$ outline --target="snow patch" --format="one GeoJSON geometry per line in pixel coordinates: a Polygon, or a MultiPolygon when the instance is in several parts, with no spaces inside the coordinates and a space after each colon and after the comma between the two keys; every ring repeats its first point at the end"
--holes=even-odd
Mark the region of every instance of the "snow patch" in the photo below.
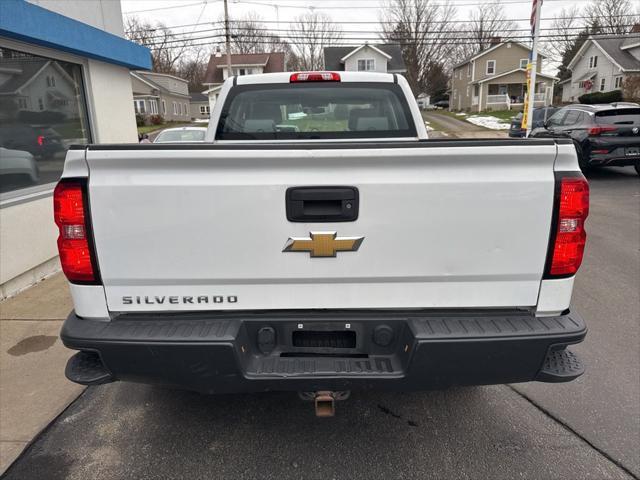
{"type": "Polygon", "coordinates": [[[433,131],[434,129],[434,128],[430,126],[430,122],[426,121],[425,122],[424,121],[425,125],[427,131],[433,131]]]}
{"type": "Polygon", "coordinates": [[[504,123],[503,120],[493,116],[474,116],[466,117],[466,121],[479,126],[494,130],[507,130],[511,127],[509,123],[504,123]]]}
{"type": "Polygon", "coordinates": [[[459,113],[454,114],[457,116],[467,116],[467,114],[463,112],[459,112],[459,113]]]}

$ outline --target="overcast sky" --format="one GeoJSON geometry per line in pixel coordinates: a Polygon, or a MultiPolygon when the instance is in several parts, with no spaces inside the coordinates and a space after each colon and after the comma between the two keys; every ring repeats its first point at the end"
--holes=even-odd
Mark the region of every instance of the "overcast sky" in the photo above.
{"type": "MultiPolygon", "coordinates": [[[[326,13],[346,31],[354,31],[354,33],[345,33],[344,38],[370,36],[374,42],[380,27],[376,23],[380,18],[383,9],[384,1],[368,0],[324,0],[320,2],[307,0],[229,0],[229,10],[230,18],[240,18],[250,12],[255,12],[264,20],[283,23],[270,23],[268,27],[284,29],[288,26],[287,22],[299,15],[313,10],[326,13]],[[344,22],[373,22],[348,24],[344,22]]],[[[223,16],[223,0],[121,0],[123,16],[133,15],[153,23],[161,22],[169,26],[176,26],[197,23],[215,22],[223,16]]],[[[518,28],[528,28],[528,19],[531,9],[531,0],[502,0],[505,14],[509,19],[517,20],[518,28]]],[[[583,0],[544,0],[542,19],[551,18],[559,13],[561,9],[587,3],[583,0]]],[[[467,20],[471,12],[480,0],[452,0],[458,11],[456,20],[467,20]]],[[[191,30],[207,28],[206,26],[180,28],[176,30],[188,34],[191,30]]],[[[550,25],[550,21],[543,22],[543,28],[550,25]]],[[[212,47],[217,42],[212,39],[212,47]]],[[[355,41],[346,43],[360,43],[355,41]]]]}

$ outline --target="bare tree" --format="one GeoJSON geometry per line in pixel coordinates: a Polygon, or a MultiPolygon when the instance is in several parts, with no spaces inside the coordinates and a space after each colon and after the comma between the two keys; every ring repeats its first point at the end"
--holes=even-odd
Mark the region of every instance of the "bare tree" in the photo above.
{"type": "Polygon", "coordinates": [[[583,26],[580,19],[581,12],[578,6],[574,6],[561,9],[559,13],[554,19],[552,23],[550,32],[551,36],[550,41],[543,44],[544,54],[554,61],[561,61],[566,52],[574,48],[578,31],[577,29],[583,26]]]}
{"type": "Polygon", "coordinates": [[[433,69],[448,66],[451,61],[453,52],[456,48],[455,33],[449,20],[455,17],[456,11],[452,4],[445,0],[390,0],[385,6],[385,12],[382,16],[382,37],[389,43],[395,43],[401,46],[407,70],[406,77],[416,95],[422,92],[433,93],[428,83],[428,79],[433,69]]]}
{"type": "Polygon", "coordinates": [[[498,40],[502,41],[511,38],[514,32],[517,27],[515,23],[507,18],[504,14],[504,5],[502,5],[501,0],[492,0],[480,4],[471,12],[470,19],[470,23],[461,27],[465,34],[461,36],[469,38],[471,50],[470,54],[475,54],[489,47],[492,43],[498,40]]]}
{"type": "Polygon", "coordinates": [[[203,83],[206,73],[209,52],[201,48],[198,48],[191,51],[189,56],[182,59],[177,67],[176,75],[189,81],[189,91],[199,91],[203,90],[203,83]]]}
{"type": "Polygon", "coordinates": [[[625,34],[629,32],[633,24],[640,22],[640,11],[636,3],[629,0],[592,0],[586,6],[583,13],[587,20],[587,24],[595,33],[606,34],[625,34]]]}
{"type": "Polygon", "coordinates": [[[291,24],[289,34],[289,42],[292,48],[296,61],[296,65],[291,64],[290,69],[303,70],[318,70],[324,68],[323,49],[334,44],[342,38],[342,32],[339,26],[333,23],[332,19],[327,15],[320,12],[312,12],[303,14],[295,18],[295,21],[291,24]]]}
{"type": "Polygon", "coordinates": [[[154,25],[147,21],[142,21],[136,17],[128,17],[125,24],[125,36],[130,40],[150,48],[152,57],[152,70],[161,73],[175,73],[180,61],[189,53],[191,46],[191,41],[179,37],[162,23],[154,25]]]}

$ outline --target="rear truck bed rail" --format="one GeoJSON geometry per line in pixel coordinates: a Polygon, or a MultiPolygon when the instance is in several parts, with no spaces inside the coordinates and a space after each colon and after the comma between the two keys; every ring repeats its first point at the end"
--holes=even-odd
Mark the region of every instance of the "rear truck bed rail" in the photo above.
{"type": "Polygon", "coordinates": [[[419,390],[462,385],[496,384],[532,381],[557,382],[570,381],[585,371],[579,360],[565,346],[583,341],[587,326],[575,311],[554,317],[535,317],[527,312],[489,312],[478,314],[414,311],[313,311],[272,311],[267,312],[222,312],[163,314],[123,314],[109,321],[82,319],[71,313],[63,326],[61,337],[66,347],[82,351],[70,359],[65,373],[70,380],[85,384],[96,384],[119,380],[168,385],[207,393],[260,392],[276,390],[309,392],[378,389],[419,390]],[[305,332],[304,341],[300,342],[298,332],[305,332]]]}

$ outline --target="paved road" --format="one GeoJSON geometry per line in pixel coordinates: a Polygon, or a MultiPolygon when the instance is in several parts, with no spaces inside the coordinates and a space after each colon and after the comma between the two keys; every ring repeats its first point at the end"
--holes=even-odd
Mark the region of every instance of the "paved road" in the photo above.
{"type": "Polygon", "coordinates": [[[610,169],[591,174],[592,206],[588,224],[590,236],[584,265],[578,277],[573,302],[591,327],[586,342],[576,347],[588,365],[585,377],[565,385],[532,384],[454,389],[442,392],[354,394],[350,400],[339,405],[336,419],[315,419],[310,405],[291,394],[208,396],[139,385],[115,384],[89,388],[31,447],[9,471],[5,479],[222,478],[326,478],[549,479],[623,479],[640,477],[640,249],[640,181],[632,169],[610,169]]]}

